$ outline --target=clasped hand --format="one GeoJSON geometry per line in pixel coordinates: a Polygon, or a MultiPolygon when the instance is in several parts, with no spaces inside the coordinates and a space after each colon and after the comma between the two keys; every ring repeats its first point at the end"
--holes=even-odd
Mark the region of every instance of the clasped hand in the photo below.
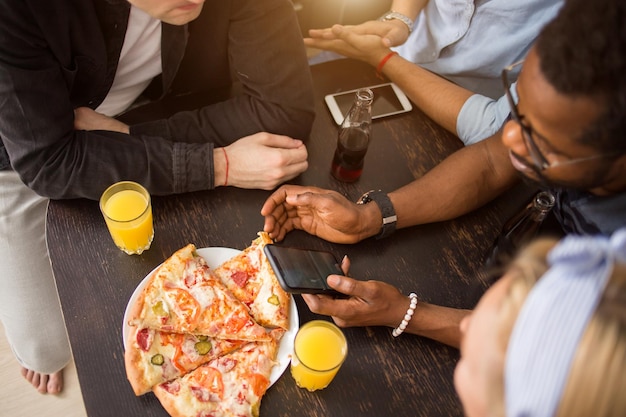
{"type": "MultiPolygon", "coordinates": [[[[285,136],[261,132],[240,139],[225,148],[228,156],[228,168],[223,153],[216,150],[214,157],[216,169],[216,185],[223,185],[226,181],[228,185],[249,189],[261,189],[270,190],[304,172],[308,167],[307,159],[308,155],[306,148],[302,141],[285,136]],[[228,178],[225,177],[228,169],[228,178]]],[[[106,130],[129,134],[129,128],[126,124],[116,119],[97,112],[87,107],[79,107],[74,110],[74,126],[76,130],[106,130]]]]}
{"type": "MultiPolygon", "coordinates": [[[[302,141],[285,136],[261,132],[240,139],[225,148],[228,160],[228,175],[227,184],[241,188],[271,190],[286,181],[295,177],[305,171],[308,167],[307,159],[308,155],[306,148],[302,141]]],[[[225,172],[218,173],[216,162],[216,186],[225,183],[225,178],[219,181],[225,172]]],[[[223,164],[221,152],[216,148],[214,158],[223,164]]]]}

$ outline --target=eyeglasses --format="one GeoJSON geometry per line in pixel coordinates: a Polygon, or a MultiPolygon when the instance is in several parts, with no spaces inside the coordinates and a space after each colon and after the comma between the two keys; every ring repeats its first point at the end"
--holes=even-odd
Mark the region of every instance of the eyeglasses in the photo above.
{"type": "Polygon", "coordinates": [[[506,67],[502,70],[502,79],[506,96],[511,110],[511,117],[521,128],[522,135],[535,169],[539,171],[543,171],[550,168],[574,164],[586,161],[613,156],[620,152],[614,152],[594,155],[587,157],[578,158],[560,161],[549,162],[541,151],[533,137],[534,136],[538,138],[543,142],[551,143],[546,138],[534,131],[532,127],[519,112],[511,90],[512,84],[509,80],[509,73],[522,65],[523,60],[506,67]]]}

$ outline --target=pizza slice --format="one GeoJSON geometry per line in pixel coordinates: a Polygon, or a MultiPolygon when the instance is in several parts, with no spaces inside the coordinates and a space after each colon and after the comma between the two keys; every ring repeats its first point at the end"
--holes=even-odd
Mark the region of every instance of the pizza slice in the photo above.
{"type": "Polygon", "coordinates": [[[210,338],[206,336],[164,332],[148,328],[132,327],[130,336],[125,351],[125,366],[128,379],[136,395],[141,395],[150,391],[154,386],[181,376],[203,364],[240,348],[250,342],[242,341],[210,338]]]}
{"type": "Polygon", "coordinates": [[[198,255],[193,244],[189,244],[176,252],[161,265],[150,278],[129,312],[129,325],[141,328],[150,328],[167,332],[199,334],[215,338],[254,341],[266,341],[270,339],[265,329],[253,320],[247,307],[237,299],[232,294],[211,271],[205,260],[198,255]]]}
{"type": "Polygon", "coordinates": [[[258,323],[266,327],[289,329],[289,319],[290,295],[282,289],[266,256],[263,249],[266,245],[274,243],[266,232],[259,232],[258,237],[245,249],[237,255],[222,264],[213,270],[214,273],[234,295],[238,299],[248,306],[253,317],[258,323]]]}
{"type": "Polygon", "coordinates": [[[275,363],[279,340],[285,330],[277,329],[271,332],[273,336],[272,341],[250,343],[234,352],[216,359],[175,380],[155,386],[153,391],[167,412],[173,417],[201,416],[224,417],[229,416],[258,417],[261,399],[270,385],[271,370],[275,363]]]}

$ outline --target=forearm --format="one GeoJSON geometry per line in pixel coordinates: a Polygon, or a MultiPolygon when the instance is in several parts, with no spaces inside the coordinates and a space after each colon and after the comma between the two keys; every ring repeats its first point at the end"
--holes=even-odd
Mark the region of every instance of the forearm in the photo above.
{"type": "Polygon", "coordinates": [[[406,332],[429,338],[453,347],[459,348],[460,342],[460,333],[459,326],[462,319],[471,313],[471,310],[457,309],[419,302],[405,333],[406,332]]]}
{"type": "Polygon", "coordinates": [[[452,154],[422,177],[389,194],[397,215],[399,228],[453,219],[476,209],[487,203],[513,185],[517,179],[516,172],[510,162],[507,149],[502,144],[499,133],[479,143],[465,147],[452,154]]]}
{"type": "Polygon", "coordinates": [[[456,135],[457,119],[463,105],[473,93],[399,56],[392,56],[383,67],[383,72],[388,78],[399,86],[416,106],[420,108],[424,113],[445,129],[456,135]]]}
{"type": "Polygon", "coordinates": [[[426,5],[428,2],[428,0],[394,0],[391,5],[391,10],[401,13],[405,15],[415,21],[417,16],[426,5]]]}

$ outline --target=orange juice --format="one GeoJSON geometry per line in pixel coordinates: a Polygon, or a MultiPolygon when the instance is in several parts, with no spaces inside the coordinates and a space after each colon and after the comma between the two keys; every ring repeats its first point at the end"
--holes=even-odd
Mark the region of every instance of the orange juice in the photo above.
{"type": "Polygon", "coordinates": [[[127,254],[140,254],[149,248],[153,238],[153,224],[150,197],[146,190],[138,184],[130,182],[121,182],[113,185],[103,193],[100,204],[107,226],[115,244],[127,254]]]}
{"type": "Polygon", "coordinates": [[[313,391],[327,387],[337,373],[347,354],[347,342],[341,330],[332,323],[321,320],[314,320],[301,327],[296,336],[294,344],[294,353],[291,364],[291,373],[298,386],[313,391]]]}

